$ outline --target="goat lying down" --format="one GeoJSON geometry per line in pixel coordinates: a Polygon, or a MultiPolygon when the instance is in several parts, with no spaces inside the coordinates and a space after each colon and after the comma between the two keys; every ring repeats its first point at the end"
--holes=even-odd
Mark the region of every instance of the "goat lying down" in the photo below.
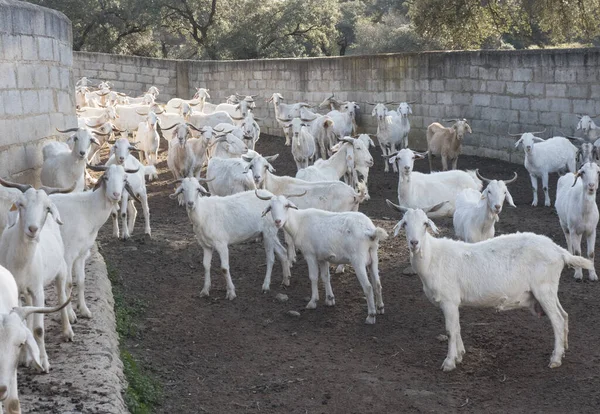
{"type": "MultiPolygon", "coordinates": [[[[554,332],[554,350],[551,357],[549,367],[554,368],[561,366],[563,354],[568,347],[568,315],[561,306],[557,295],[561,273],[565,265],[590,269],[594,266],[590,260],[571,254],[547,237],[531,233],[520,233],[503,235],[477,243],[469,243],[443,238],[435,238],[426,231],[428,227],[436,234],[439,230],[423,210],[402,208],[388,201],[388,205],[405,213],[402,219],[395,227],[395,236],[404,229],[410,253],[410,262],[422,281],[424,293],[431,302],[442,309],[449,338],[447,356],[442,366],[443,371],[453,370],[460,363],[465,352],[460,330],[459,306],[490,307],[502,310],[529,308],[534,315],[548,315],[554,332]]],[[[438,205],[431,209],[442,207],[438,205]]]]}

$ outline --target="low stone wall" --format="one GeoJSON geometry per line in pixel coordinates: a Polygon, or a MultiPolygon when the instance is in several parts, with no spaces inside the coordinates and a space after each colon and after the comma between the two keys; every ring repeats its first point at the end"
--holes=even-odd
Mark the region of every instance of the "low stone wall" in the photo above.
{"type": "Polygon", "coordinates": [[[165,92],[160,98],[165,101],[174,96],[189,98],[193,95],[195,86],[209,88],[212,102],[222,102],[231,93],[260,94],[256,115],[264,119],[260,123],[263,131],[273,135],[283,135],[275,120],[273,109],[263,101],[274,92],[279,92],[290,102],[304,101],[317,104],[334,91],[337,98],[357,101],[361,107],[358,122],[364,132],[376,133],[376,122],[370,115],[372,108],[367,102],[396,101],[414,101],[410,145],[416,148],[425,148],[425,128],[431,123],[446,118],[468,118],[474,133],[465,138],[464,153],[522,163],[522,151],[514,149],[515,140],[507,135],[508,130],[519,131],[547,129],[546,136],[562,133],[575,134],[576,113],[600,114],[600,101],[593,98],[600,96],[600,48],[550,50],[433,52],[321,58],[233,61],[183,61],[137,58],[122,56],[77,52],[74,57],[75,75],[115,81],[115,88],[138,94],[154,83],[165,92]]]}
{"type": "Polygon", "coordinates": [[[44,143],[55,136],[55,127],[61,128],[76,125],[71,67],[72,63],[72,40],[71,23],[62,13],[20,1],[10,0],[0,0],[0,176],[38,185],[39,179],[37,169],[41,166],[42,160],[41,149],[44,143]]]}

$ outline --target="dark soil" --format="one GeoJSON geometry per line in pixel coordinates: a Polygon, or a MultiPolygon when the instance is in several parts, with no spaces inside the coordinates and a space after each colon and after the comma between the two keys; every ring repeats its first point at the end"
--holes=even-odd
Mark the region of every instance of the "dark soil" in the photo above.
{"type": "MultiPolygon", "coordinates": [[[[230,247],[230,268],[238,297],[233,301],[225,300],[225,282],[220,275],[218,254],[213,255],[213,285],[210,298],[199,298],[203,280],[202,252],[195,240],[185,209],[168,197],[174,188],[162,153],[159,181],[149,185],[152,239],[143,238],[143,219],[139,216],[133,240],[124,242],[112,238],[110,220],[98,238],[105,259],[123,278],[127,299],[148,303],[137,338],[125,340],[125,346],[163,384],[165,397],[157,413],[362,413],[443,412],[598,412],[600,408],[600,359],[598,317],[600,284],[574,281],[570,268],[563,272],[559,297],[570,318],[570,347],[559,369],[547,368],[553,347],[553,333],[547,317],[537,319],[525,310],[499,313],[491,309],[462,308],[461,327],[467,353],[455,371],[446,374],[440,370],[448,345],[436,338],[445,331],[441,312],[425,298],[419,278],[401,273],[410,263],[404,235],[381,243],[379,258],[386,314],[378,316],[375,326],[365,325],[366,303],[353,271],[331,277],[337,306],[325,307],[322,294],[317,310],[304,309],[311,291],[305,263],[300,256],[292,271],[292,286],[280,289],[281,268],[276,262],[271,293],[260,293],[265,270],[265,258],[261,243],[249,243],[230,247]],[[274,298],[280,291],[290,297],[284,304],[274,298]],[[289,309],[300,312],[299,318],[288,315],[289,309]]],[[[459,159],[459,168],[478,169],[487,177],[510,178],[515,170],[520,178],[509,187],[518,209],[506,206],[497,225],[497,234],[528,230],[546,235],[562,246],[566,246],[554,208],[531,207],[531,183],[524,167],[495,160],[464,156],[459,159]]],[[[391,234],[400,215],[386,207],[385,198],[396,200],[397,174],[384,174],[379,149],[372,150],[376,162],[369,179],[371,199],[359,209],[391,234]]],[[[258,142],[257,150],[266,155],[281,154],[274,164],[279,175],[296,173],[289,147],[283,146],[283,139],[265,136],[258,142]]],[[[436,221],[445,236],[452,236],[451,218],[436,221]]],[[[557,177],[551,179],[551,196],[554,201],[557,177]]],[[[426,170],[427,161],[416,164],[417,170],[426,170]]]]}

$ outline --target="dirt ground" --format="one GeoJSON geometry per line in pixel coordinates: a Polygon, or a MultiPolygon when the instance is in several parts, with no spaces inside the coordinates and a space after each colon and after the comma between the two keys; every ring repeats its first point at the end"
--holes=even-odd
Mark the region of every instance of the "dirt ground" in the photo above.
{"type": "MultiPolygon", "coordinates": [[[[426,299],[419,278],[401,273],[410,263],[404,235],[382,242],[379,254],[385,311],[374,326],[365,325],[366,303],[353,271],[331,277],[337,306],[327,308],[321,299],[316,310],[304,309],[311,291],[305,263],[300,256],[293,268],[290,288],[280,288],[281,269],[276,262],[271,293],[260,293],[265,270],[265,258],[261,243],[249,243],[230,247],[230,268],[238,297],[233,301],[225,300],[225,282],[220,276],[218,255],[213,255],[213,285],[210,298],[199,298],[203,278],[202,253],[193,236],[186,212],[167,196],[173,191],[163,152],[160,165],[160,180],[149,186],[152,240],[142,237],[143,219],[139,216],[133,239],[125,243],[112,238],[110,221],[98,236],[102,254],[123,278],[128,299],[147,302],[139,337],[124,344],[164,386],[165,397],[157,413],[303,413],[504,412],[598,412],[600,405],[600,369],[599,328],[595,325],[600,308],[598,283],[575,283],[570,269],[563,272],[559,297],[570,318],[570,347],[560,368],[552,370],[547,367],[553,346],[553,334],[548,318],[537,319],[525,310],[499,313],[491,309],[462,308],[461,327],[467,353],[455,372],[445,373],[440,370],[448,345],[436,338],[445,331],[441,312],[426,299]],[[285,293],[290,299],[283,304],[274,298],[277,293],[285,293]],[[299,318],[288,315],[290,309],[300,312],[299,318]]],[[[530,179],[523,167],[495,160],[462,156],[458,168],[479,169],[484,176],[509,179],[516,170],[520,178],[509,187],[518,208],[504,207],[496,234],[524,231],[546,234],[563,247],[565,243],[554,208],[532,207],[530,179]]],[[[359,209],[390,233],[400,216],[385,205],[385,198],[396,200],[397,174],[385,174],[378,149],[371,149],[376,163],[369,177],[370,199],[359,209]]],[[[281,154],[274,164],[279,175],[296,173],[289,148],[283,146],[283,139],[265,136],[256,145],[263,155],[281,154]]],[[[435,220],[445,236],[452,236],[452,219],[435,220]]],[[[554,201],[557,179],[553,176],[550,195],[554,201]]],[[[417,170],[426,171],[427,161],[414,164],[417,170]]]]}

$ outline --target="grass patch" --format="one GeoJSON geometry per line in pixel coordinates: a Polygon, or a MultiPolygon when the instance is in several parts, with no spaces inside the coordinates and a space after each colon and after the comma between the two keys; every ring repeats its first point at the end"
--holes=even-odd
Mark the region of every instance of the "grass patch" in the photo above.
{"type": "MultiPolygon", "coordinates": [[[[154,407],[162,400],[162,390],[159,383],[140,366],[132,354],[126,349],[121,340],[120,351],[120,356],[123,363],[124,371],[128,386],[124,394],[124,400],[129,411],[133,414],[151,414],[154,407]]],[[[116,319],[117,331],[121,339],[137,337],[138,332],[137,318],[144,312],[146,305],[142,300],[127,300],[124,294],[122,282],[115,268],[107,264],[107,273],[112,285],[113,294],[115,302],[114,310],[116,319]]]]}

